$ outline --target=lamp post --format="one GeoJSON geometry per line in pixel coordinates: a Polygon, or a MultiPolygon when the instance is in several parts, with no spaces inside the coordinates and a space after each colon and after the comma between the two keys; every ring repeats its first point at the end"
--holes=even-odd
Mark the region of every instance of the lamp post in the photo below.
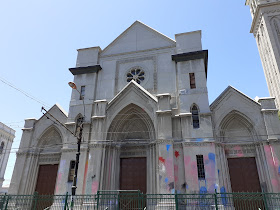
{"type": "Polygon", "coordinates": [[[78,91],[76,84],[72,82],[70,82],[68,83],[71,88],[77,90],[77,91],[80,95],[80,99],[81,97],[83,101],[84,115],[77,123],[79,133],[77,137],[77,135],[75,135],[77,138],[77,148],[76,157],[75,168],[75,172],[73,180],[72,191],[72,202],[71,202],[73,205],[73,196],[77,195],[76,194],[77,182],[77,176],[79,163],[80,151],[81,141],[82,139],[83,125],[85,114],[85,109],[84,100],[82,96],[80,91],[78,91]]]}

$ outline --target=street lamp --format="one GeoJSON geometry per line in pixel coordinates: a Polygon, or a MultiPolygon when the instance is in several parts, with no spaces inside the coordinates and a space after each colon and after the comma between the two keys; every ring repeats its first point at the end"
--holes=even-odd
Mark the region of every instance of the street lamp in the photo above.
{"type": "Polygon", "coordinates": [[[73,82],[69,82],[68,85],[73,89],[77,90],[77,91],[80,95],[80,99],[81,97],[83,101],[84,115],[78,123],[77,121],[77,126],[79,126],[79,132],[78,136],[76,135],[75,135],[77,138],[77,150],[76,157],[75,168],[75,172],[73,180],[72,191],[72,205],[73,203],[73,196],[77,195],[76,194],[77,182],[77,177],[79,162],[80,153],[80,149],[82,137],[83,128],[83,124],[85,116],[85,109],[84,100],[82,96],[80,91],[78,91],[76,84],[73,82]]]}

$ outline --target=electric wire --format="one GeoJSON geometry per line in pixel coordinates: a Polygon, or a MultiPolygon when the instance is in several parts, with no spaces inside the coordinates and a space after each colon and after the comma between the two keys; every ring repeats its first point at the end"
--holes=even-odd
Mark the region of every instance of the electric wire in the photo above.
{"type": "Polygon", "coordinates": [[[0,81],[1,81],[5,84],[16,90],[32,100],[36,101],[38,103],[47,107],[51,107],[48,104],[37,98],[17,87],[10,82],[5,79],[1,77],[0,76],[0,81]]]}

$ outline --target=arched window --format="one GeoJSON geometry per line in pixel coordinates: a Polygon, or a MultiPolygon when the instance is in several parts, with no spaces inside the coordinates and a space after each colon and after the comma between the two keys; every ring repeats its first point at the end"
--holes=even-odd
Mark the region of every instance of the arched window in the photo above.
{"type": "Polygon", "coordinates": [[[4,147],[5,144],[2,140],[0,147],[0,154],[2,154],[4,147]]]}
{"type": "Polygon", "coordinates": [[[199,114],[198,107],[195,105],[193,105],[191,110],[192,114],[193,126],[193,128],[199,128],[199,114]]]}

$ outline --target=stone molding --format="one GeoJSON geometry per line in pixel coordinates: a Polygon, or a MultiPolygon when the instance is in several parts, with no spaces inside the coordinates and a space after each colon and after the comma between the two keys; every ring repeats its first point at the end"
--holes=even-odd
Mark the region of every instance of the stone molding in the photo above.
{"type": "Polygon", "coordinates": [[[39,157],[39,164],[46,163],[59,163],[61,157],[61,153],[56,153],[51,154],[41,154],[39,157]]]}
{"type": "Polygon", "coordinates": [[[273,114],[278,113],[278,109],[261,109],[261,112],[266,113],[273,114]]]}
{"type": "Polygon", "coordinates": [[[39,153],[31,152],[17,152],[16,155],[18,157],[23,156],[30,157],[35,156],[33,157],[39,156],[39,153]]]}
{"type": "Polygon", "coordinates": [[[145,157],[147,156],[147,152],[145,149],[144,151],[142,150],[140,151],[121,151],[120,156],[121,157],[145,157]]]}
{"type": "Polygon", "coordinates": [[[183,146],[186,147],[195,147],[195,146],[199,147],[212,146],[210,145],[216,142],[183,142],[183,146]]]}
{"type": "MultiPolygon", "coordinates": [[[[72,152],[77,152],[77,148],[63,148],[62,147],[61,152],[65,153],[72,152]]],[[[80,150],[81,152],[88,151],[88,148],[81,148],[80,150]]]]}
{"type": "Polygon", "coordinates": [[[89,149],[94,148],[102,148],[100,149],[105,148],[106,144],[90,144],[89,147],[89,149]]]}
{"type": "Polygon", "coordinates": [[[155,140],[156,144],[173,144],[174,141],[171,139],[157,139],[159,140],[155,140]]]}

